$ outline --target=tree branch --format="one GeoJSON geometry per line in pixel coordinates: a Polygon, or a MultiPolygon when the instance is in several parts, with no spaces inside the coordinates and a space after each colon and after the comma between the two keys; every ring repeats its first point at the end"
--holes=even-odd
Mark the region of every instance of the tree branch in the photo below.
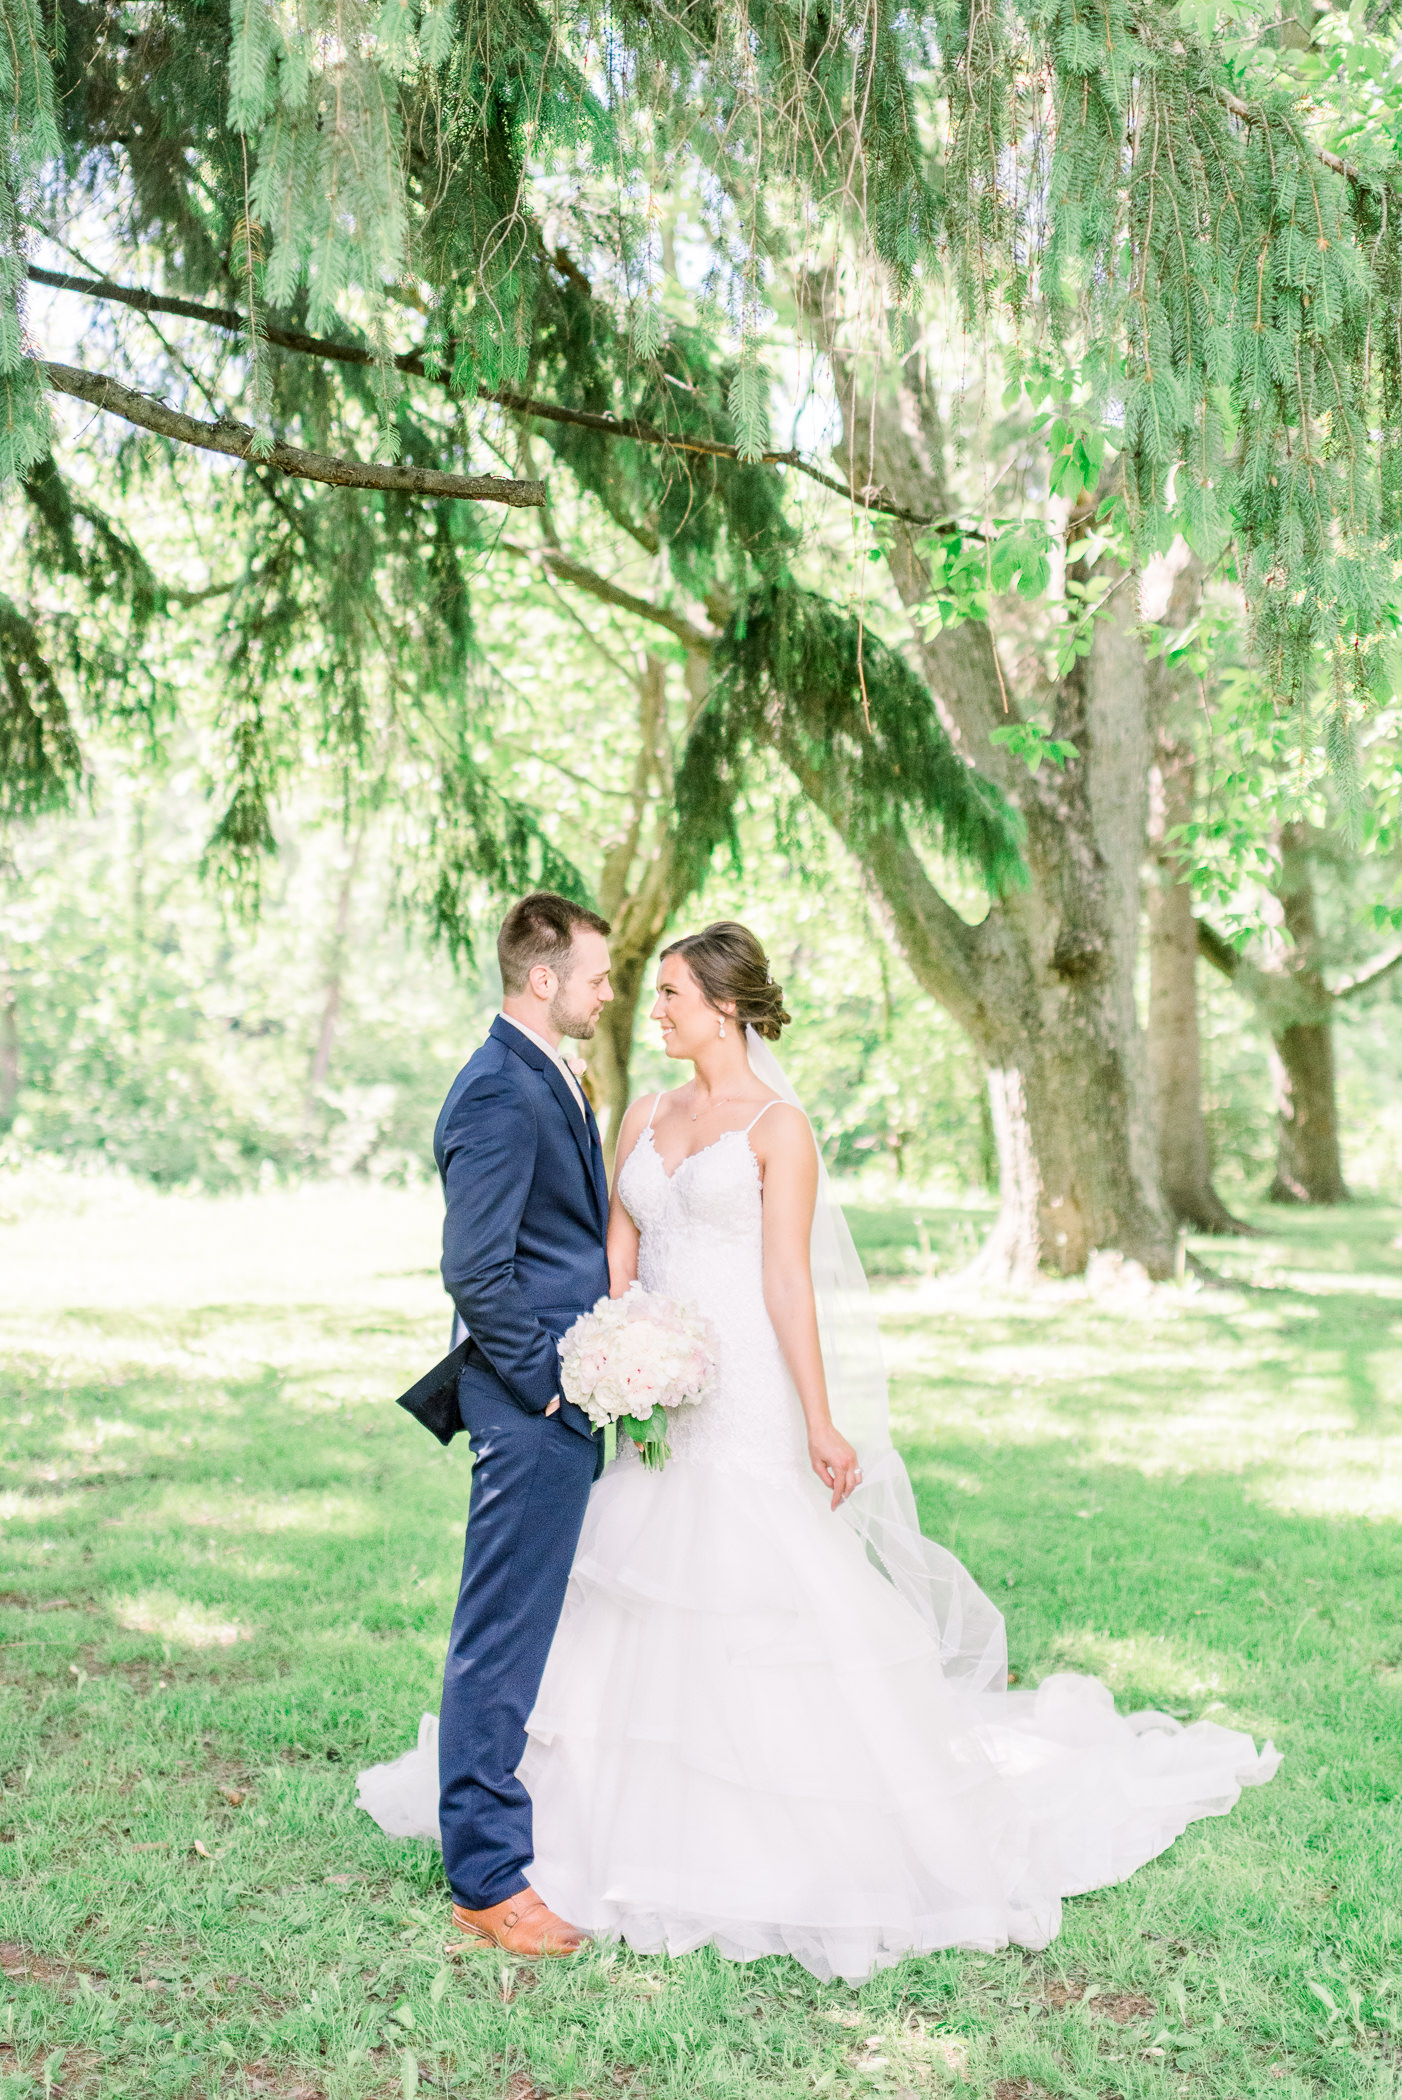
{"type": "Polygon", "coordinates": [[[1394,954],[1359,977],[1345,982],[1333,991],[1332,998],[1337,1001],[1351,998],[1362,992],[1370,989],[1402,965],[1402,948],[1394,954]]]}
{"type": "Polygon", "coordinates": [[[1292,1027],[1326,1023],[1335,997],[1314,976],[1301,973],[1299,951],[1295,951],[1293,969],[1288,960],[1284,967],[1264,967],[1234,949],[1205,920],[1197,919],[1197,951],[1218,970],[1254,1005],[1259,1018],[1273,1037],[1292,1027]]]}
{"type": "MultiPolygon", "coordinates": [[[[1387,187],[1384,182],[1372,180],[1361,171],[1327,149],[1311,147],[1310,151],[1321,164],[1356,187],[1368,192],[1387,187]]],[[[1226,89],[1219,87],[1216,91],[1218,98],[1230,113],[1249,126],[1260,126],[1268,121],[1267,114],[1263,109],[1254,108],[1226,89]]]]}
{"type": "Polygon", "coordinates": [[[1234,980],[1242,969],[1243,957],[1202,918],[1195,920],[1198,953],[1230,981],[1234,980]]]}
{"type": "MultiPolygon", "coordinates": [[[[665,431],[653,425],[596,412],[569,408],[504,389],[477,387],[478,398],[524,416],[588,429],[610,437],[738,462],[739,452],[734,444],[690,434],[665,431]]],[[[30,265],[28,278],[45,286],[125,305],[143,314],[159,313],[195,320],[244,336],[249,332],[246,319],[239,311],[121,285],[109,280],[69,276],[30,265]]],[[[759,464],[789,467],[861,508],[919,527],[944,521],[901,508],[873,488],[857,489],[825,473],[793,449],[762,454],[759,464]]],[[[267,321],[259,329],[268,343],[298,353],[365,368],[377,363],[372,353],[360,346],[318,337],[267,321]]],[[[420,351],[402,353],[389,360],[394,369],[420,378],[430,378],[420,351]]]]}
{"type": "MultiPolygon", "coordinates": [[[[123,285],[112,280],[87,278],[52,272],[30,264],[28,274],[30,280],[53,289],[75,292],[109,303],[120,303],[144,315],[155,313],[202,322],[234,334],[249,334],[246,317],[234,309],[123,285]]],[[[358,345],[333,341],[266,321],[259,332],[269,343],[296,352],[363,367],[377,362],[371,352],[358,345]]],[[[409,351],[390,360],[396,369],[426,378],[421,353],[409,351]]]]}
{"type": "Polygon", "coordinates": [[[855,826],[849,800],[825,769],[814,763],[798,739],[781,731],[771,739],[774,750],[879,890],[890,911],[897,937],[922,985],[935,995],[970,1036],[980,1054],[987,1057],[992,1036],[984,995],[980,960],[982,930],[962,919],[932,882],[899,816],[873,826],[855,826]]]}
{"type": "Polygon", "coordinates": [[[719,637],[681,615],[636,595],[613,583],[560,550],[548,548],[532,548],[501,539],[497,544],[501,550],[531,561],[561,581],[568,582],[602,602],[663,627],[697,654],[708,655],[719,637]]]}
{"type": "MultiPolygon", "coordinates": [[[[842,416],[842,437],[835,455],[848,469],[852,484],[876,484],[896,492],[908,505],[885,547],[888,567],[903,605],[913,614],[931,597],[931,569],[912,528],[917,506],[940,518],[952,514],[945,459],[945,434],[935,394],[916,361],[898,367],[894,395],[877,396],[862,385],[860,361],[841,347],[835,273],[828,270],[806,272],[797,281],[798,301],[832,370],[842,416]]],[[[993,730],[1017,719],[1010,708],[991,631],[986,621],[970,621],[932,636],[916,635],[914,644],[944,726],[963,755],[1016,801],[1023,784],[1020,764],[991,740],[993,730]]]]}
{"type": "Polygon", "coordinates": [[[194,419],[103,375],[40,360],[40,367],[54,388],[171,440],[288,474],[336,486],[380,489],[438,497],[503,503],[513,507],[541,507],[545,499],[544,483],[487,476],[474,477],[393,464],[369,463],[311,452],[278,442],[261,449],[257,433],[247,426],[227,419],[211,425],[194,419]]]}

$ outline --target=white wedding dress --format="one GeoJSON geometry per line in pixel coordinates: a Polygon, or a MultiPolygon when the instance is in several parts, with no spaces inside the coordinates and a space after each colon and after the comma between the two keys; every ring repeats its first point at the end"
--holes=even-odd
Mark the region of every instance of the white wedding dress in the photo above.
{"type": "MultiPolygon", "coordinates": [[[[593,1491],[520,1770],[534,1806],[534,1885],[554,1911],[598,1935],[677,1955],[708,1943],[734,1959],[789,1953],[816,1975],[857,1981],[907,1954],[951,1947],[1043,1946],[1058,1932],[1061,1898],[1118,1882],[1166,1848],[1196,1818],[1228,1812],[1243,1786],[1269,1780],[1279,1761],[1272,1747],[1206,1721],[1185,1728],[1161,1713],[1121,1717],[1098,1680],[1062,1674],[1027,1692],[975,1688],[945,1670],[938,1637],[838,1515],[809,1468],[802,1410],[763,1303],[761,1178],[747,1131],[732,1131],[666,1174],[649,1125],[623,1167],[619,1193],[639,1228],[641,1284],[695,1305],[712,1321],[719,1344],[717,1387],[705,1401],[673,1415],[666,1468],[650,1472],[627,1440],[593,1491]]],[[[362,1775],[360,1804],[396,1834],[437,1834],[436,1723],[426,1715],[415,1753],[362,1775]]],[[[950,1561],[987,1624],[994,1609],[950,1561]]]]}

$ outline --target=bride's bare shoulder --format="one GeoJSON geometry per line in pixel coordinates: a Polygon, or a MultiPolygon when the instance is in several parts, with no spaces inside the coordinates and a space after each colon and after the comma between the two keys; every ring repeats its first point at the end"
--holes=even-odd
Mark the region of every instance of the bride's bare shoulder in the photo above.
{"type": "Polygon", "coordinates": [[[816,1152],[816,1144],[806,1113],[797,1105],[786,1101],[780,1095],[771,1095],[752,1127],[752,1141],[758,1154],[763,1157],[762,1147],[784,1156],[805,1157],[816,1152]]]}
{"type": "Polygon", "coordinates": [[[668,1092],[651,1092],[637,1097],[628,1106],[619,1127],[618,1153],[620,1160],[636,1141],[652,1118],[658,1106],[671,1098],[668,1092]]]}
{"type": "Polygon", "coordinates": [[[806,1114],[801,1107],[786,1100],[782,1095],[771,1093],[760,1112],[762,1120],[757,1126],[762,1129],[766,1123],[778,1130],[792,1133],[809,1132],[811,1128],[806,1114]]]}
{"type": "Polygon", "coordinates": [[[686,1089],[680,1086],[669,1090],[650,1091],[635,1098],[626,1111],[622,1128],[626,1128],[635,1123],[643,1125],[658,1111],[686,1089]]]}

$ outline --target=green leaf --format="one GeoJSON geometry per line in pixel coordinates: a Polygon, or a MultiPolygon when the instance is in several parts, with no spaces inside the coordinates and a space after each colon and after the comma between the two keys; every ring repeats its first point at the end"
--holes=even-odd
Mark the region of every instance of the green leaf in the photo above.
{"type": "Polygon", "coordinates": [[[1047,760],[1060,769],[1080,754],[1077,747],[1072,741],[1053,738],[1036,723],[1018,722],[998,727],[990,732],[990,741],[1021,758],[1034,775],[1047,760]]]}
{"type": "Polygon", "coordinates": [[[1040,596],[1048,589],[1051,578],[1051,569],[1049,561],[1044,555],[1034,554],[1022,567],[1018,576],[1017,589],[1020,596],[1030,599],[1040,596]]]}
{"type": "Polygon", "coordinates": [[[416,2057],[412,2051],[406,2050],[401,2054],[400,2063],[401,2089],[404,2100],[416,2100],[420,2084],[420,2073],[416,2057]]]}
{"type": "Polygon", "coordinates": [[[441,2002],[451,1979],[452,1972],[449,1964],[444,1964],[438,1970],[430,1987],[429,1998],[432,2006],[437,2007],[441,2002]]]}

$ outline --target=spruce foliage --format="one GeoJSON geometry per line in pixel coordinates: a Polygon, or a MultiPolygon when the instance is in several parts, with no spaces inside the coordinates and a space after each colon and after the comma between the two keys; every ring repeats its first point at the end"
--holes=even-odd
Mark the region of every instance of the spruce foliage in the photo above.
{"type": "MultiPolygon", "coordinates": [[[[1375,693],[1402,547],[1402,202],[1394,163],[1352,167],[1317,149],[1307,109],[1281,89],[1253,97],[1230,46],[1199,35],[1168,0],[922,0],[912,9],[848,0],[688,0],[661,10],[637,0],[298,0],[153,0],[136,13],[116,0],[1,0],[0,474],[53,480],[42,378],[22,326],[27,219],[60,235],[81,209],[103,218],[114,275],[241,311],[245,334],[223,348],[215,384],[269,435],[462,471],[481,442],[469,412],[485,388],[737,445],[739,459],[653,446],[549,420],[532,429],[608,514],[689,592],[744,604],[711,728],[794,670],[823,623],[806,600],[777,598],[794,538],[780,474],[766,465],[765,297],[775,271],[835,240],[857,245],[905,306],[947,272],[975,328],[1011,312],[1025,351],[1074,365],[1123,448],[1121,515],[1146,550],[1182,528],[1207,560],[1233,542],[1275,692],[1293,702],[1329,652],[1338,695],[1333,743],[1346,755],[1353,718],[1375,693]],[[716,261],[705,327],[663,322],[650,195],[678,181],[702,198],[716,261]],[[354,345],[370,362],[339,364],[274,348],[271,321],[354,345]],[[764,673],[738,668],[752,632],[776,636],[764,673]]],[[[486,867],[504,839],[466,759],[471,569],[488,539],[473,513],[411,498],[354,496],[276,480],[253,467],[234,496],[239,537],[257,552],[229,593],[224,798],[210,861],[242,884],[269,838],[268,796],[309,745],[354,784],[381,779],[391,749],[426,769],[460,817],[436,827],[444,850],[482,820],[486,867]]],[[[995,874],[1006,866],[991,831],[964,830],[968,781],[938,768],[923,779],[952,841],[995,874]]],[[[902,748],[909,694],[862,658],[873,751],[902,748]]],[[[82,585],[108,591],[95,524],[82,585]]],[[[22,650],[35,707],[52,665],[22,650]]],[[[841,616],[823,642],[855,668],[841,616]]]]}
{"type": "Polygon", "coordinates": [[[773,748],[801,782],[823,783],[822,796],[843,803],[847,835],[856,841],[903,817],[999,890],[1022,882],[1022,819],[996,788],[960,759],[940,722],[928,688],[903,657],[826,599],[784,581],[761,585],[739,607],[717,648],[711,697],[690,738],[677,782],[681,854],[701,875],[715,848],[727,842],[738,852],[735,815],[751,751],[758,745],[773,748]]]}
{"type": "Polygon", "coordinates": [[[80,753],[67,708],[32,622],[5,596],[0,593],[0,819],[30,817],[66,804],[81,774],[80,753]]]}

